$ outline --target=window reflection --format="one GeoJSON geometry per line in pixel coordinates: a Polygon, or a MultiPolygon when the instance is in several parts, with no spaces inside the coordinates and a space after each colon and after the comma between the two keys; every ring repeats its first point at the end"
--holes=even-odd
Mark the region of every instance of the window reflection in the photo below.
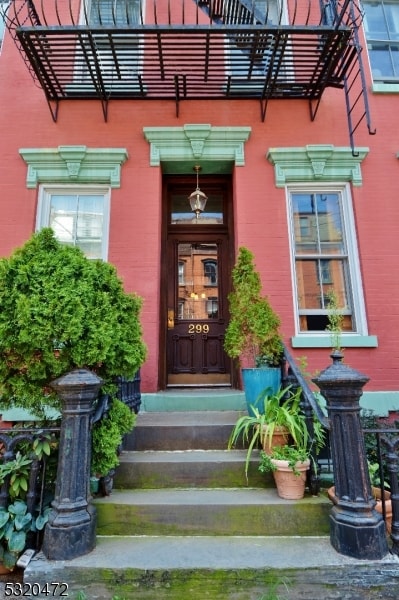
{"type": "Polygon", "coordinates": [[[204,212],[200,216],[197,221],[196,216],[190,209],[188,198],[189,193],[174,194],[172,198],[171,215],[171,224],[176,225],[199,224],[197,225],[223,224],[223,196],[220,194],[208,193],[207,189],[207,194],[208,198],[204,212]]]}
{"type": "Polygon", "coordinates": [[[178,304],[179,308],[178,315],[178,320],[201,320],[218,318],[218,246],[213,243],[178,243],[178,250],[178,304]]]}

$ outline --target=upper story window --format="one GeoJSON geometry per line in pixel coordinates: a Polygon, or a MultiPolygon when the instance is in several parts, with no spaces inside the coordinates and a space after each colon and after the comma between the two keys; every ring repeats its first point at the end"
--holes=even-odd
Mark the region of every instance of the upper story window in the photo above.
{"type": "MultiPolygon", "coordinates": [[[[235,82],[244,85],[244,81],[248,76],[248,67],[252,79],[260,78],[264,78],[271,66],[273,71],[280,62],[277,53],[272,51],[273,44],[270,43],[270,34],[265,34],[264,40],[257,38],[257,43],[254,51],[254,41],[252,36],[237,33],[234,37],[233,43],[230,47],[231,59],[231,74],[234,78],[235,82]]],[[[258,0],[249,4],[253,13],[254,22],[258,21],[267,25],[279,25],[284,15],[282,12],[282,4],[283,0],[258,0]]],[[[278,68],[282,73],[282,65],[278,68]]]]}
{"type": "Polygon", "coordinates": [[[289,189],[289,196],[291,223],[294,282],[296,290],[296,316],[298,333],[325,332],[328,324],[328,315],[332,294],[336,300],[338,308],[343,316],[343,332],[363,333],[362,310],[363,299],[358,292],[361,288],[357,252],[355,244],[355,232],[348,188],[338,189],[313,189],[289,189]]]}
{"type": "Polygon", "coordinates": [[[203,260],[204,274],[204,282],[205,280],[204,286],[217,286],[217,262],[214,260],[203,260]]]}
{"type": "Polygon", "coordinates": [[[399,0],[384,0],[376,1],[364,0],[363,5],[365,13],[364,26],[372,72],[373,80],[377,82],[399,82],[399,0]]]}
{"type": "Polygon", "coordinates": [[[47,187],[41,187],[39,194],[39,207],[37,217],[37,229],[44,227],[52,227],[56,237],[61,243],[79,247],[88,258],[106,260],[108,247],[109,195],[109,189],[89,187],[85,188],[63,187],[47,187]]]}
{"type": "MultiPolygon", "coordinates": [[[[139,36],[135,33],[129,34],[126,29],[124,33],[114,33],[111,37],[107,33],[95,34],[94,40],[102,76],[105,85],[115,87],[118,82],[137,78],[140,61],[139,36]]],[[[90,25],[94,28],[120,27],[133,26],[139,23],[140,17],[140,0],[87,0],[87,13],[90,25]]],[[[95,69],[93,64],[93,73],[89,67],[83,74],[83,80],[92,80],[95,75],[95,69]]]]}
{"type": "Polygon", "coordinates": [[[0,2],[0,52],[1,52],[5,31],[5,24],[4,20],[1,15],[5,13],[8,7],[9,3],[9,1],[5,2],[0,2]]]}

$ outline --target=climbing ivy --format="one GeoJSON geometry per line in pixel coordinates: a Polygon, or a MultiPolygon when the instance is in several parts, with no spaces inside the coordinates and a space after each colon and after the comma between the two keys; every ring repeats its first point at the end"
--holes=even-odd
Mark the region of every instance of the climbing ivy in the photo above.
{"type": "Polygon", "coordinates": [[[3,406],[19,405],[40,414],[43,404],[58,408],[58,401],[49,384],[55,378],[75,368],[87,368],[98,374],[104,381],[103,392],[112,392],[115,376],[132,377],[145,359],[146,351],[139,319],[142,301],[136,294],[126,293],[114,267],[109,263],[87,259],[80,249],[58,243],[51,229],[47,228],[35,234],[9,257],[0,260],[0,397],[3,406]]]}

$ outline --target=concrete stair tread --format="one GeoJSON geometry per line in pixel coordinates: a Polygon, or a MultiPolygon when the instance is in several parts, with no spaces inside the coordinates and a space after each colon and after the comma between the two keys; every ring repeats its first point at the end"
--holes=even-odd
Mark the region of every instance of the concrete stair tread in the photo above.
{"type": "MultiPolygon", "coordinates": [[[[140,462],[147,463],[158,462],[156,463],[181,462],[204,463],[215,462],[226,463],[239,461],[244,469],[246,454],[246,450],[204,450],[197,449],[193,450],[171,450],[165,451],[157,450],[135,451],[125,451],[121,453],[120,458],[121,462],[128,463],[136,463],[140,462]]],[[[259,461],[259,451],[254,449],[251,460],[259,461]]]]}
{"type": "MultiPolygon", "coordinates": [[[[69,571],[75,568],[86,569],[111,569],[118,572],[127,569],[155,570],[160,569],[227,569],[231,570],[272,568],[282,570],[292,568],[338,567],[348,565],[391,564],[397,570],[399,561],[398,557],[388,555],[380,561],[359,560],[337,553],[332,547],[328,536],[295,537],[291,536],[217,536],[98,536],[96,547],[90,554],[68,561],[67,567],[69,571]],[[110,564],[110,557],[116,558],[110,564]]],[[[66,565],[65,561],[46,561],[41,553],[32,560],[27,569],[31,581],[36,574],[40,580],[40,571],[49,577],[53,569],[61,568],[65,569],[66,565]]]]}
{"type": "Polygon", "coordinates": [[[124,490],[116,490],[109,496],[96,499],[94,504],[103,504],[144,506],[157,505],[161,506],[182,504],[187,505],[226,505],[237,506],[282,504],[287,506],[291,504],[310,504],[314,505],[325,504],[332,505],[325,494],[316,497],[306,494],[302,500],[287,500],[279,497],[275,488],[247,488],[176,488],[124,490]]]}
{"type": "Polygon", "coordinates": [[[187,425],[198,426],[209,426],[234,425],[238,417],[245,412],[242,411],[228,410],[224,411],[186,411],[154,412],[140,412],[137,417],[136,426],[160,426],[167,426],[186,427],[187,425]]]}

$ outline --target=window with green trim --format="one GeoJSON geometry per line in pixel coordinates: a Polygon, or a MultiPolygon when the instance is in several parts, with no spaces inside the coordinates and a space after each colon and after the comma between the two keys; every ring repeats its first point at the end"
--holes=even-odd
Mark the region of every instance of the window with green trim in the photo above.
{"type": "Polygon", "coordinates": [[[41,186],[39,193],[39,201],[37,217],[37,229],[51,226],[57,239],[62,243],[79,247],[88,258],[107,260],[108,247],[109,207],[109,188],[90,186],[63,186],[57,187],[41,186]]]}
{"type": "Polygon", "coordinates": [[[338,188],[305,186],[288,188],[289,200],[293,274],[295,293],[295,309],[298,334],[303,333],[321,333],[326,331],[331,300],[331,294],[333,293],[343,318],[343,332],[358,333],[365,333],[364,311],[354,224],[349,187],[338,188]]]}

